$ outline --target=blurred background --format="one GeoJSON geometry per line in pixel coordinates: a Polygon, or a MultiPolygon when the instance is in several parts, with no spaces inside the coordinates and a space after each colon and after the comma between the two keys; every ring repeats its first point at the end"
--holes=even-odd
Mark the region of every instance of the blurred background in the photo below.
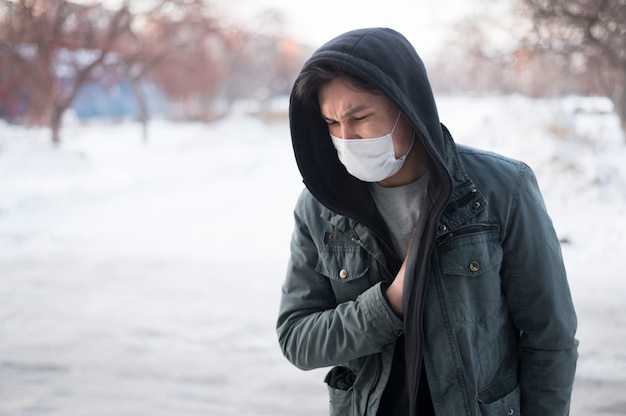
{"type": "Polygon", "coordinates": [[[346,30],[368,26],[391,26],[406,35],[425,59],[436,93],[483,92],[519,93],[533,97],[551,97],[569,94],[608,96],[622,124],[626,123],[626,15],[624,1],[490,0],[449,0],[438,2],[396,0],[365,6],[359,2],[321,0],[310,6],[282,0],[172,0],[118,1],[4,0],[0,4],[1,33],[0,66],[0,117],[13,124],[50,126],[52,141],[59,141],[63,117],[122,119],[134,118],[144,122],[152,115],[180,121],[198,120],[210,122],[228,114],[234,104],[245,100],[260,102],[287,95],[300,66],[317,46],[346,30]]]}
{"type": "Polygon", "coordinates": [[[273,327],[289,249],[293,206],[303,186],[291,152],[287,115],[289,90],[301,66],[318,46],[349,29],[383,25],[403,32],[425,61],[442,119],[457,141],[524,160],[535,170],[561,242],[579,319],[580,357],[571,415],[625,415],[626,365],[626,282],[624,278],[626,229],[626,0],[390,0],[375,3],[325,0],[302,3],[286,0],[0,0],[0,415],[319,415],[328,412],[323,369],[301,373],[281,356],[273,327]]]}

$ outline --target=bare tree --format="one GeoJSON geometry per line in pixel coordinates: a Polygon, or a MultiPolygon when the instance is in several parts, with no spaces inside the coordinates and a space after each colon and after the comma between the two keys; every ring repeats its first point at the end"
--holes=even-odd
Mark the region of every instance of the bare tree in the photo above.
{"type": "Polygon", "coordinates": [[[133,11],[134,20],[142,23],[133,26],[133,30],[118,47],[123,61],[122,66],[125,77],[129,82],[137,102],[139,112],[138,117],[143,127],[143,139],[147,142],[147,129],[148,117],[147,104],[141,87],[143,81],[151,78],[159,82],[159,86],[175,97],[181,84],[197,83],[189,89],[197,91],[215,83],[215,70],[205,47],[207,38],[219,33],[217,20],[213,16],[209,3],[204,0],[156,0],[147,7],[144,1],[143,6],[133,11]],[[203,78],[199,80],[197,74],[202,74],[203,78]]]}
{"type": "Polygon", "coordinates": [[[243,98],[268,98],[287,91],[303,58],[298,45],[281,35],[279,13],[270,14],[261,19],[267,27],[244,30],[235,25],[225,28],[213,9],[210,0],[122,0],[118,8],[106,9],[100,2],[76,4],[68,0],[0,0],[0,112],[19,113],[22,103],[27,103],[26,120],[38,124],[50,124],[53,142],[58,143],[63,114],[71,105],[78,92],[87,82],[107,79],[113,82],[128,81],[136,99],[139,119],[143,126],[143,138],[147,140],[148,108],[143,90],[146,81],[151,81],[167,94],[174,106],[174,113],[184,119],[211,120],[227,111],[230,103],[243,98]]]}
{"type": "Polygon", "coordinates": [[[570,64],[583,65],[589,71],[594,71],[598,84],[612,100],[623,127],[626,131],[626,0],[521,0],[521,4],[534,23],[534,29],[528,39],[528,43],[541,50],[546,50],[564,57],[570,64]]]}
{"type": "Polygon", "coordinates": [[[222,57],[223,65],[229,76],[223,80],[217,93],[228,108],[235,102],[243,98],[252,98],[261,101],[283,95],[287,95],[300,67],[312,51],[285,35],[284,22],[284,17],[280,11],[269,9],[265,9],[260,12],[243,27],[225,32],[225,40],[226,52],[222,57]]]}
{"type": "Polygon", "coordinates": [[[0,54],[6,66],[13,66],[13,72],[18,71],[27,79],[30,88],[28,113],[32,117],[47,117],[51,131],[52,141],[58,144],[63,114],[71,105],[81,87],[94,76],[97,70],[107,64],[107,59],[111,58],[116,44],[122,36],[128,32],[131,19],[127,1],[123,2],[118,10],[112,12],[96,4],[86,5],[78,5],[65,0],[0,0],[0,54]]]}
{"type": "Polygon", "coordinates": [[[158,66],[153,66],[151,77],[168,96],[175,107],[174,116],[184,119],[192,118],[207,121],[212,120],[213,100],[214,91],[223,78],[227,76],[220,61],[220,56],[224,50],[224,30],[219,24],[210,7],[201,0],[193,4],[189,4],[185,7],[179,7],[176,15],[168,14],[151,16],[146,34],[152,47],[162,58],[158,66]]]}

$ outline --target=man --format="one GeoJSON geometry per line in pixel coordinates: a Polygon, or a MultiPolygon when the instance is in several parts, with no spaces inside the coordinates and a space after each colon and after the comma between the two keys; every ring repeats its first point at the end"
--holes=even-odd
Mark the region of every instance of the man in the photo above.
{"type": "Polygon", "coordinates": [[[412,46],[401,34],[389,29],[376,28],[348,32],[320,47],[306,63],[294,85],[290,103],[290,126],[295,157],[306,187],[297,203],[289,266],[282,293],[277,329],[281,349],[293,364],[303,369],[333,366],[325,380],[329,387],[332,415],[497,415],[552,416],[568,414],[577,357],[576,318],[561,256],[560,247],[531,169],[521,162],[455,144],[448,130],[440,123],[425,68],[412,46]]]}

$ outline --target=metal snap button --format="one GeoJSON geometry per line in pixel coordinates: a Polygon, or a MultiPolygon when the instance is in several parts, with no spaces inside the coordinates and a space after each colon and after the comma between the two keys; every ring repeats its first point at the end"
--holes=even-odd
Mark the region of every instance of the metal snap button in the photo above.
{"type": "Polygon", "coordinates": [[[469,265],[469,267],[470,271],[475,272],[476,272],[480,269],[480,265],[479,262],[475,261],[472,261],[469,265]]]}
{"type": "Polygon", "coordinates": [[[479,209],[481,207],[481,203],[478,201],[477,201],[473,203],[472,208],[475,210],[479,209]]]}
{"type": "Polygon", "coordinates": [[[446,225],[442,224],[441,223],[438,227],[438,229],[440,232],[444,232],[448,229],[446,225]]]}
{"type": "Polygon", "coordinates": [[[514,415],[515,414],[515,410],[513,408],[509,408],[511,409],[508,409],[507,414],[510,416],[514,415]]]}
{"type": "Polygon", "coordinates": [[[348,271],[345,269],[341,269],[339,273],[339,277],[342,279],[345,279],[348,275],[348,271]]]}

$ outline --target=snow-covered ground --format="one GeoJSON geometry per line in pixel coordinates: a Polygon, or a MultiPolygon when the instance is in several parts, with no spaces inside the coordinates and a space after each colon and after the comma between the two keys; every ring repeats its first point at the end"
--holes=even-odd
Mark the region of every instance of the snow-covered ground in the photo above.
{"type": "MultiPolygon", "coordinates": [[[[241,114],[212,125],[152,122],[149,143],[143,145],[139,126],[133,123],[65,126],[61,147],[50,146],[47,130],[0,125],[0,415],[121,416],[217,415],[323,415],[328,407],[322,369],[305,373],[291,366],[280,354],[274,330],[279,294],[287,259],[293,206],[302,184],[293,159],[286,120],[269,123],[241,114]]],[[[458,141],[527,161],[535,170],[561,240],[579,318],[580,357],[572,411],[573,416],[625,414],[626,368],[626,259],[626,142],[608,102],[599,98],[547,100],[531,100],[520,96],[490,97],[439,97],[440,116],[458,141]]]]}

